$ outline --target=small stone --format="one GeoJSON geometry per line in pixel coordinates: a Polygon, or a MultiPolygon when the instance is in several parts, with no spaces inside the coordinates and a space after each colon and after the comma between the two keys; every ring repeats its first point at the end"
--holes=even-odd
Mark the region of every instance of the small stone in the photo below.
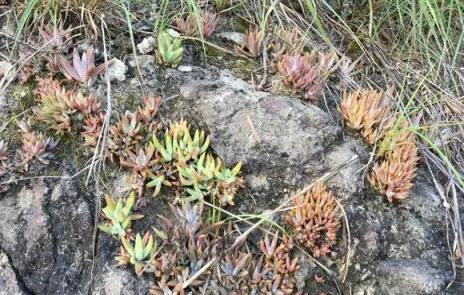
{"type": "Polygon", "coordinates": [[[128,67],[120,60],[115,58],[111,64],[109,66],[106,75],[108,75],[111,82],[115,80],[121,82],[125,80],[126,78],[126,73],[128,69],[128,67]]]}
{"type": "Polygon", "coordinates": [[[15,73],[14,65],[8,62],[4,61],[0,61],[0,80],[1,80],[6,77],[5,81],[10,79],[13,78],[13,77],[15,73]]]}
{"type": "Polygon", "coordinates": [[[239,32],[222,32],[218,34],[218,38],[219,37],[228,41],[231,41],[235,43],[240,45],[244,43],[244,34],[239,32]]]}
{"type": "Polygon", "coordinates": [[[142,54],[146,54],[150,53],[154,51],[156,47],[156,39],[152,36],[151,36],[143,39],[142,42],[137,45],[138,51],[142,54]]]}
{"type": "Polygon", "coordinates": [[[178,70],[181,72],[190,72],[192,71],[192,67],[190,66],[184,66],[182,65],[178,67],[178,70]]]}

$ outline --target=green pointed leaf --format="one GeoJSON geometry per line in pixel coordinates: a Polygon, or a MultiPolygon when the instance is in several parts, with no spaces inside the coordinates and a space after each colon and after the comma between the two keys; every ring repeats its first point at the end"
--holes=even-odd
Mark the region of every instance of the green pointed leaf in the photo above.
{"type": "Polygon", "coordinates": [[[143,250],[143,259],[147,258],[150,254],[153,248],[154,243],[153,236],[150,234],[148,241],[144,249],[143,250]]]}
{"type": "Polygon", "coordinates": [[[128,252],[129,256],[133,257],[135,256],[135,252],[133,247],[130,242],[126,239],[127,238],[123,236],[120,238],[123,245],[126,251],[128,252]]]}
{"type": "Polygon", "coordinates": [[[109,234],[112,234],[112,227],[111,227],[104,225],[98,225],[98,228],[102,231],[109,234]]]}
{"type": "Polygon", "coordinates": [[[126,217],[127,216],[130,214],[133,205],[135,201],[135,193],[136,192],[132,191],[129,196],[124,207],[123,211],[126,217]]]}
{"type": "Polygon", "coordinates": [[[140,234],[137,233],[135,241],[135,257],[137,260],[138,261],[142,261],[143,259],[143,248],[142,239],[140,235],[140,234]]]}

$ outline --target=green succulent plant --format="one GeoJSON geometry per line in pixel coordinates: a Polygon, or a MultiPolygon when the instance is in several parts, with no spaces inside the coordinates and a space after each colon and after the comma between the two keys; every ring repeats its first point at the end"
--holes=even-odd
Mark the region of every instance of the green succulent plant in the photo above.
{"type": "Polygon", "coordinates": [[[112,197],[106,195],[105,198],[106,202],[106,206],[102,210],[103,215],[107,220],[106,222],[98,226],[100,230],[109,234],[115,235],[119,235],[123,236],[130,230],[131,222],[135,220],[139,219],[143,217],[143,215],[137,214],[131,214],[132,207],[135,201],[135,192],[132,192],[124,203],[121,199],[115,202],[112,197]]]}
{"type": "Polygon", "coordinates": [[[181,39],[173,37],[167,32],[160,32],[157,39],[157,43],[158,47],[157,56],[158,61],[166,65],[175,66],[181,62],[183,54],[182,41],[181,39]]]}
{"type": "Polygon", "coordinates": [[[200,155],[207,151],[210,141],[209,136],[205,136],[204,131],[196,130],[193,137],[191,136],[190,129],[185,120],[182,120],[170,125],[169,129],[165,131],[162,141],[157,138],[156,134],[153,135],[152,144],[161,156],[161,160],[164,162],[170,162],[174,159],[181,163],[185,163],[193,159],[197,159],[199,155],[200,155]]]}
{"type": "Polygon", "coordinates": [[[238,175],[241,168],[241,162],[237,164],[234,168],[230,169],[224,166],[222,162],[219,158],[215,159],[211,154],[204,153],[200,155],[197,161],[188,165],[182,164],[177,164],[177,169],[179,173],[179,181],[182,186],[191,187],[186,189],[189,195],[189,199],[200,199],[207,195],[218,199],[220,205],[233,204],[233,199],[239,187],[243,187],[245,181],[240,177],[238,175]]]}
{"type": "Polygon", "coordinates": [[[121,237],[121,241],[122,245],[120,255],[115,258],[121,265],[123,265],[130,263],[134,265],[136,274],[140,275],[142,271],[145,264],[146,259],[152,256],[157,249],[157,245],[151,234],[148,231],[143,237],[143,239],[139,233],[137,233],[135,239],[135,243],[133,244],[125,237],[121,237]]]}
{"type": "Polygon", "coordinates": [[[150,188],[154,188],[153,196],[157,196],[159,193],[161,189],[162,185],[169,186],[171,186],[171,182],[167,180],[165,176],[161,174],[162,175],[155,175],[151,173],[149,176],[152,179],[145,185],[150,188]]]}

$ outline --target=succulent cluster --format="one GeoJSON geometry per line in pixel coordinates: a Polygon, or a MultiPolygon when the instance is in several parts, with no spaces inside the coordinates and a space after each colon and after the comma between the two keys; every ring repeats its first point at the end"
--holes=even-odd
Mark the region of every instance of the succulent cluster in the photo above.
{"type": "Polygon", "coordinates": [[[406,198],[413,185],[412,182],[415,176],[417,165],[419,159],[414,135],[409,130],[402,130],[395,134],[395,135],[386,136],[383,142],[388,141],[388,147],[385,151],[383,158],[380,162],[375,163],[368,178],[372,186],[378,191],[386,196],[389,202],[396,200],[402,200],[406,198]],[[390,140],[390,136],[395,138],[390,140]]]}
{"type": "Polygon", "coordinates": [[[157,39],[157,46],[158,48],[156,56],[159,63],[164,64],[170,66],[177,66],[181,62],[183,55],[182,39],[172,36],[167,32],[159,32],[157,39]]]}
{"type": "MultiPolygon", "coordinates": [[[[114,162],[118,162],[125,166],[140,170],[141,158],[149,155],[151,161],[154,153],[149,153],[151,149],[147,143],[151,140],[152,134],[157,132],[161,128],[161,124],[157,117],[157,115],[161,102],[161,97],[157,96],[144,96],[142,105],[138,107],[135,111],[127,111],[119,116],[116,122],[110,126],[109,133],[108,146],[110,153],[110,159],[114,162]],[[137,160],[137,155],[140,158],[137,160]]],[[[153,165],[147,165],[150,167],[153,165]]]]}
{"type": "Polygon", "coordinates": [[[340,103],[340,111],[346,123],[349,128],[360,132],[366,141],[370,144],[374,144],[378,138],[383,136],[389,122],[385,119],[388,117],[390,110],[390,103],[384,94],[381,92],[370,90],[359,90],[349,93],[344,93],[340,103]]]}
{"type": "Polygon", "coordinates": [[[299,32],[295,30],[288,30],[280,28],[275,31],[271,40],[270,47],[272,59],[274,61],[280,61],[284,54],[288,54],[301,51],[304,45],[303,40],[304,40],[299,32]]]}
{"type": "Polygon", "coordinates": [[[379,142],[377,151],[378,160],[368,178],[372,186],[381,193],[386,196],[389,202],[396,200],[402,200],[406,198],[413,185],[412,182],[415,175],[418,160],[417,149],[414,135],[409,129],[408,123],[398,115],[391,115],[391,104],[384,93],[370,90],[360,90],[348,94],[344,94],[340,103],[340,112],[348,127],[360,132],[365,140],[372,145],[379,142]]]}
{"type": "MultiPolygon", "coordinates": [[[[298,259],[294,258],[292,252],[293,245],[290,239],[277,233],[270,238],[268,234],[259,244],[260,251],[254,258],[243,244],[230,248],[233,238],[238,236],[239,232],[232,229],[230,225],[223,229],[223,223],[206,224],[202,202],[192,203],[184,199],[180,204],[171,204],[171,217],[159,216],[160,225],[159,229],[153,227],[153,233],[147,232],[143,237],[139,234],[117,235],[121,242],[120,253],[115,259],[122,265],[133,264],[137,276],[146,273],[154,276],[155,281],[150,288],[150,294],[160,295],[169,294],[193,294],[205,292],[208,286],[214,285],[227,294],[295,294],[296,288],[294,274],[299,268],[298,259]]],[[[123,231],[120,225],[122,220],[130,220],[130,210],[122,211],[129,206],[131,201],[127,200],[126,204],[110,202],[113,212],[119,208],[119,215],[123,216],[116,223],[114,217],[108,222],[112,225],[119,224],[116,228],[123,231]]],[[[104,228],[105,232],[115,234],[107,224],[99,227],[104,228]]],[[[105,216],[116,214],[108,212],[105,216]]]]}
{"type": "Polygon", "coordinates": [[[328,77],[338,69],[338,59],[335,52],[326,53],[314,51],[310,54],[290,53],[286,53],[282,55],[277,65],[279,71],[283,78],[283,83],[298,92],[304,93],[305,97],[312,102],[317,102],[322,94],[328,77]]]}
{"type": "Polygon", "coordinates": [[[102,214],[106,221],[98,226],[100,230],[109,234],[116,235],[121,235],[123,236],[130,231],[131,224],[133,220],[141,219],[144,215],[135,214],[131,214],[132,208],[134,204],[136,196],[135,192],[131,192],[129,196],[125,202],[121,200],[115,201],[110,195],[105,195],[106,205],[102,210],[102,214]]]}
{"type": "Polygon", "coordinates": [[[51,78],[40,78],[34,93],[39,103],[34,109],[35,114],[37,119],[47,124],[49,128],[53,130],[59,135],[71,132],[72,127],[75,126],[80,131],[84,138],[86,145],[95,146],[100,130],[103,119],[103,114],[98,99],[93,95],[85,95],[80,92],[76,92],[71,90],[67,90],[61,86],[59,82],[51,78]]]}
{"type": "MultiPolygon", "coordinates": [[[[187,191],[191,199],[203,199],[206,195],[217,201],[222,206],[229,204],[233,204],[233,199],[238,189],[244,186],[244,179],[238,176],[241,166],[241,162],[231,169],[227,168],[220,159],[213,156],[208,151],[210,139],[204,132],[197,129],[191,136],[190,127],[184,119],[180,121],[172,124],[164,133],[163,138],[158,138],[155,134],[152,139],[152,144],[160,158],[161,163],[166,171],[163,175],[173,175],[178,174],[178,183],[182,186],[187,187],[187,191]]],[[[152,186],[160,186],[165,179],[156,176],[151,183],[152,186]]]]}
{"type": "Polygon", "coordinates": [[[53,149],[58,144],[51,137],[47,137],[39,132],[31,131],[30,123],[27,121],[22,121],[18,123],[21,133],[21,148],[18,152],[18,158],[20,161],[22,168],[26,171],[28,171],[31,164],[37,162],[44,164],[48,164],[49,162],[50,155],[49,151],[53,149]]]}
{"type": "Polygon", "coordinates": [[[307,194],[299,196],[293,199],[293,207],[287,216],[287,220],[294,230],[296,240],[311,251],[315,257],[325,256],[328,254],[333,254],[332,247],[336,244],[337,233],[340,228],[340,214],[338,205],[334,196],[325,186],[323,183],[316,183],[307,194]]]}
{"type": "Polygon", "coordinates": [[[182,33],[189,36],[195,36],[199,35],[199,31],[201,30],[201,35],[203,38],[207,38],[211,36],[216,28],[219,19],[216,14],[208,11],[202,11],[198,19],[194,14],[190,14],[185,19],[180,17],[176,19],[174,25],[177,30],[182,33]]]}
{"type": "Polygon", "coordinates": [[[284,54],[278,64],[278,69],[283,77],[283,83],[296,91],[305,93],[305,97],[313,102],[317,101],[322,93],[324,85],[322,78],[319,74],[316,64],[311,55],[305,54],[304,55],[298,53],[294,54],[284,54]]]}
{"type": "Polygon", "coordinates": [[[248,28],[245,34],[242,46],[235,45],[235,51],[237,54],[241,54],[251,58],[256,58],[261,55],[263,39],[263,34],[257,26],[248,28]]]}

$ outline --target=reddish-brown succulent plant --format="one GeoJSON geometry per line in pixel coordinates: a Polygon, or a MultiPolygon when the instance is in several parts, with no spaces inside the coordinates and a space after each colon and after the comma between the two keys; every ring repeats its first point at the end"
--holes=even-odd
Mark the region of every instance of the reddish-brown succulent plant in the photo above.
{"type": "Polygon", "coordinates": [[[48,24],[38,28],[41,37],[45,43],[51,46],[58,48],[64,47],[70,45],[71,31],[63,29],[63,24],[55,25],[48,24]]]}
{"type": "Polygon", "coordinates": [[[306,195],[294,198],[293,203],[294,206],[287,216],[287,220],[293,228],[295,232],[295,237],[300,243],[311,251],[314,256],[319,257],[332,253],[332,247],[336,242],[337,233],[340,227],[340,215],[338,205],[333,194],[327,190],[323,183],[316,183],[306,195]]]}
{"type": "Polygon", "coordinates": [[[97,97],[93,95],[83,95],[80,91],[72,96],[72,99],[70,104],[70,108],[74,110],[78,111],[85,116],[95,115],[96,114],[101,112],[101,107],[97,97]]]}
{"type": "Polygon", "coordinates": [[[244,42],[241,46],[236,45],[235,50],[237,54],[242,54],[248,57],[253,58],[258,58],[261,54],[263,38],[263,34],[262,33],[257,26],[253,27],[249,27],[245,33],[244,42]]]}
{"type": "Polygon", "coordinates": [[[361,132],[366,141],[370,144],[375,143],[376,139],[383,134],[383,130],[385,130],[385,126],[381,127],[381,123],[386,123],[386,119],[390,109],[390,103],[383,93],[371,90],[361,90],[350,93],[344,93],[340,102],[340,111],[348,127],[361,132]]]}
{"type": "Polygon", "coordinates": [[[37,119],[48,124],[49,128],[55,130],[57,134],[62,134],[71,130],[71,116],[74,111],[71,107],[74,93],[66,90],[63,86],[62,88],[57,81],[47,78],[44,79],[39,79],[38,86],[35,92],[39,100],[39,105],[34,109],[37,119]]]}
{"type": "Polygon", "coordinates": [[[58,143],[49,137],[45,137],[42,133],[35,132],[30,130],[30,123],[26,121],[22,121],[18,123],[21,133],[21,148],[18,152],[18,157],[20,161],[22,167],[25,171],[29,170],[31,163],[35,162],[39,162],[43,164],[48,164],[49,162],[50,155],[49,151],[52,150],[56,145],[58,143]]]}
{"type": "Polygon", "coordinates": [[[178,18],[174,21],[174,25],[177,30],[186,35],[190,36],[194,36],[199,35],[198,32],[199,30],[197,22],[199,23],[201,30],[202,37],[206,38],[210,37],[213,33],[217,25],[219,19],[216,14],[208,11],[202,11],[198,20],[192,13],[185,18],[178,18]]]}
{"type": "Polygon", "coordinates": [[[94,147],[97,145],[98,137],[100,136],[101,130],[105,115],[104,113],[97,113],[99,114],[91,115],[85,118],[82,126],[83,130],[80,134],[83,136],[85,145],[92,147],[94,147]]]}
{"type": "Polygon", "coordinates": [[[372,186],[378,191],[386,196],[389,202],[393,202],[395,200],[404,200],[407,196],[413,185],[412,181],[415,175],[419,158],[417,154],[417,150],[415,142],[412,137],[407,137],[407,139],[400,141],[396,141],[394,148],[386,152],[384,159],[375,164],[368,178],[372,186]]]}
{"type": "Polygon", "coordinates": [[[161,97],[159,96],[145,96],[141,99],[143,99],[143,105],[139,107],[138,107],[137,111],[140,118],[145,124],[151,124],[154,120],[156,115],[157,115],[159,108],[161,104],[161,97]]]}
{"type": "Polygon", "coordinates": [[[204,38],[207,38],[211,36],[214,32],[216,28],[219,18],[215,13],[205,11],[201,13],[202,21],[202,33],[204,38]]]}
{"type": "Polygon", "coordinates": [[[274,34],[270,46],[273,61],[279,61],[285,53],[291,53],[300,51],[303,47],[304,41],[300,33],[296,30],[281,29],[279,28],[274,34]]]}
{"type": "Polygon", "coordinates": [[[294,54],[284,54],[278,64],[278,69],[283,78],[283,83],[296,91],[299,91],[305,93],[305,97],[312,102],[316,102],[322,94],[323,89],[325,82],[321,77],[316,63],[313,57],[307,54],[304,55],[298,53],[294,54]]]}

